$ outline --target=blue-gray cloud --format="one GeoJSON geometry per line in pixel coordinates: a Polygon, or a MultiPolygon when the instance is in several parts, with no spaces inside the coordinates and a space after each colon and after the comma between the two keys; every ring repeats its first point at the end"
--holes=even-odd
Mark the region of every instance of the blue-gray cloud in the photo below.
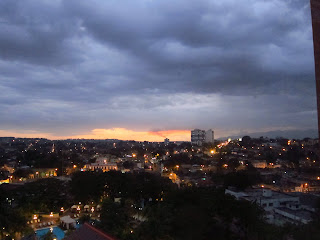
{"type": "Polygon", "coordinates": [[[211,0],[189,1],[150,0],[128,1],[92,1],[66,0],[46,1],[24,0],[1,0],[0,5],[0,110],[0,129],[25,129],[68,134],[96,128],[118,127],[160,129],[207,127],[223,129],[255,129],[312,128],[316,126],[315,109],[315,90],[311,22],[308,0],[269,0],[233,0],[221,1],[211,0]]]}

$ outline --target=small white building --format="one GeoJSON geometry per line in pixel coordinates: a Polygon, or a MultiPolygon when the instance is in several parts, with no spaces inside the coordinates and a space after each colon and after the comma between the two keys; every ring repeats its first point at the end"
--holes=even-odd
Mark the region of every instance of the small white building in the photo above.
{"type": "Polygon", "coordinates": [[[117,163],[115,162],[109,162],[108,159],[100,158],[98,158],[95,163],[87,164],[86,164],[83,169],[84,171],[88,171],[103,170],[101,171],[106,172],[112,170],[118,170],[117,163]]]}
{"type": "Polygon", "coordinates": [[[263,169],[268,167],[267,161],[265,160],[255,160],[251,161],[251,163],[253,167],[263,169]]]}
{"type": "Polygon", "coordinates": [[[76,221],[69,216],[65,216],[60,218],[60,222],[63,227],[67,229],[76,228],[76,221]]]}

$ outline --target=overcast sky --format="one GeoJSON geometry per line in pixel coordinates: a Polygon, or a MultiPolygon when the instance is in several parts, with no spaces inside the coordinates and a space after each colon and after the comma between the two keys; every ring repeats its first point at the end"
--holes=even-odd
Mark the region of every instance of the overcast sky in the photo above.
{"type": "Polygon", "coordinates": [[[52,139],[74,137],[111,138],[144,140],[161,140],[165,137],[175,140],[189,140],[190,128],[214,129],[217,137],[256,132],[317,129],[312,31],[309,0],[134,0],[92,0],[0,0],[0,136],[38,136],[52,139]]]}

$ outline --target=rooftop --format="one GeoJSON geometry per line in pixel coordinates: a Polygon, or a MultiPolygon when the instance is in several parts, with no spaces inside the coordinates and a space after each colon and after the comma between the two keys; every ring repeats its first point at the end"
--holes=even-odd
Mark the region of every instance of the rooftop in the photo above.
{"type": "Polygon", "coordinates": [[[67,237],[64,239],[69,240],[112,240],[117,240],[117,239],[109,235],[98,229],[87,223],[86,223],[83,225],[77,230],[67,237]]]}

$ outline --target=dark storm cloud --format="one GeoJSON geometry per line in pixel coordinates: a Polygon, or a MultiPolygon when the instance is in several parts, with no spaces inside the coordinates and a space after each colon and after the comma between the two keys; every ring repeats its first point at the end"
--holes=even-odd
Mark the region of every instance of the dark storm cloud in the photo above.
{"type": "MultiPolygon", "coordinates": [[[[200,1],[179,1],[174,4],[170,1],[135,3],[128,1],[123,2],[125,7],[114,6],[113,1],[101,5],[84,2],[77,4],[72,1],[66,1],[66,9],[70,8],[75,15],[80,19],[84,28],[103,44],[108,44],[134,55],[144,60],[150,74],[147,79],[142,79],[142,86],[151,88],[155,84],[163,88],[169,87],[168,81],[187,91],[219,92],[224,91],[231,95],[230,86],[244,88],[248,88],[252,93],[257,94],[264,92],[266,87],[276,82],[289,81],[295,86],[295,75],[299,74],[301,79],[309,86],[313,84],[312,69],[312,54],[310,18],[307,12],[308,2],[298,5],[294,2],[276,1],[226,1],[225,5],[218,2],[200,1]]],[[[241,94],[241,90],[234,93],[241,94]]]]}
{"type": "Polygon", "coordinates": [[[70,61],[75,61],[78,54],[72,50],[74,50],[70,41],[77,32],[78,23],[73,19],[68,17],[61,7],[58,1],[30,1],[18,0],[16,1],[4,0],[0,2],[0,46],[1,58],[9,60],[23,60],[38,64],[56,64],[60,65],[70,61]]]}
{"type": "Polygon", "coordinates": [[[150,0],[128,1],[97,1],[62,0],[50,1],[20,0],[1,0],[0,5],[0,89],[3,93],[0,97],[0,111],[8,113],[0,117],[0,128],[14,128],[18,126],[42,131],[47,128],[62,132],[72,125],[88,130],[94,127],[111,127],[116,125],[140,128],[144,126],[169,128],[190,128],[198,126],[226,128],[226,124],[234,129],[238,127],[260,129],[269,126],[282,128],[287,124],[296,127],[315,126],[315,102],[313,52],[309,0],[235,0],[213,1],[208,0],[188,1],[150,0]],[[311,120],[302,119],[301,114],[306,112],[311,120]],[[239,122],[231,122],[240,116],[239,122]],[[163,124],[163,118],[170,120],[163,124]],[[207,116],[204,120],[199,116],[207,116]],[[291,121],[284,120],[290,117],[291,121]]]}

